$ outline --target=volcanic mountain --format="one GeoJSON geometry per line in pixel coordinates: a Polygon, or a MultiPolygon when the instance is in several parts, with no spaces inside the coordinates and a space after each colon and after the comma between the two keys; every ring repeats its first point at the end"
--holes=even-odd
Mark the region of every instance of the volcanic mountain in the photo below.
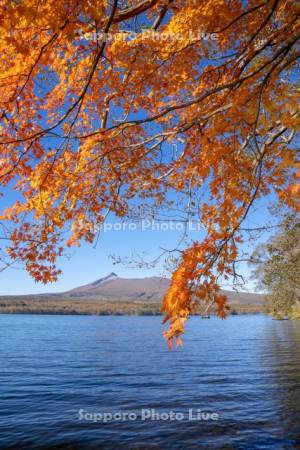
{"type": "Polygon", "coordinates": [[[99,279],[89,284],[78,287],[64,293],[63,295],[69,297],[99,297],[109,299],[120,299],[124,298],[128,299],[137,300],[153,299],[160,300],[163,296],[169,286],[170,280],[158,277],[140,278],[134,278],[130,279],[118,277],[115,273],[111,272],[108,276],[99,279]]]}
{"type": "MultiPolygon", "coordinates": [[[[160,313],[162,299],[170,284],[170,280],[162,277],[134,278],[120,278],[114,272],[91,283],[74,288],[67,292],[17,296],[0,296],[0,313],[54,314],[131,315],[156,315],[160,313]]],[[[264,311],[263,295],[228,291],[222,291],[227,295],[232,314],[260,313],[264,311]]],[[[201,304],[197,312],[203,315],[207,314],[206,304],[201,304]]],[[[213,310],[208,314],[214,314],[213,310]]]]}
{"type": "MultiPolygon", "coordinates": [[[[112,271],[112,273],[89,284],[77,287],[71,290],[58,295],[65,297],[72,298],[96,298],[110,300],[125,300],[143,301],[147,300],[156,301],[161,301],[170,284],[170,279],[159,277],[137,278],[122,278],[112,271]]],[[[258,294],[227,291],[223,291],[228,297],[231,304],[241,304],[262,305],[262,296],[258,294]]]]}

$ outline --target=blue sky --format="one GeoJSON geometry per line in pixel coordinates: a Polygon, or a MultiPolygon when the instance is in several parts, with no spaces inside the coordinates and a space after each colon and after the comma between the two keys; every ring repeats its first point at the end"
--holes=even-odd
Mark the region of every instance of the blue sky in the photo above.
{"type": "MultiPolygon", "coordinates": [[[[102,232],[97,247],[84,243],[80,248],[74,247],[67,250],[67,255],[59,259],[58,266],[63,272],[59,279],[56,283],[45,285],[35,282],[21,266],[15,266],[0,272],[0,295],[15,295],[60,292],[91,282],[112,272],[117,273],[120,277],[131,278],[135,277],[142,278],[156,275],[163,276],[170,275],[165,271],[164,260],[160,260],[155,267],[148,269],[144,267],[129,267],[123,264],[114,265],[111,255],[123,257],[130,257],[132,253],[144,256],[146,260],[152,260],[162,252],[161,248],[170,250],[176,248],[181,235],[181,232],[171,231],[141,230],[141,224],[137,225],[137,231],[128,231],[128,222],[123,230],[102,232]]],[[[275,198],[271,194],[268,198],[262,199],[255,203],[254,209],[244,223],[244,227],[256,227],[266,223],[271,217],[268,212],[268,206],[275,198]]],[[[20,194],[7,187],[0,201],[0,211],[12,205],[17,199],[21,199],[20,194]]],[[[249,278],[250,272],[247,263],[242,263],[239,268],[239,272],[247,279],[246,288],[250,291],[254,291],[254,283],[249,278]]],[[[189,238],[193,240],[201,240],[204,231],[195,229],[189,232],[189,238]]],[[[108,217],[108,223],[114,223],[114,218],[108,217]]],[[[231,289],[232,285],[222,285],[227,289],[231,289]]],[[[243,249],[247,250],[247,245],[243,244],[243,249]]],[[[249,250],[253,250],[253,242],[249,250]]],[[[263,239],[268,238],[265,233],[263,239]]]]}
{"type": "MultiPolygon", "coordinates": [[[[20,267],[15,266],[0,273],[0,295],[32,294],[36,293],[59,292],[93,281],[104,276],[113,271],[122,277],[142,277],[165,274],[163,267],[163,260],[150,270],[143,268],[130,268],[123,265],[114,265],[109,255],[130,256],[133,252],[139,254],[145,253],[147,259],[155,258],[161,251],[160,247],[171,249],[175,247],[179,237],[179,233],[175,231],[138,231],[110,231],[102,233],[96,249],[92,245],[84,244],[79,248],[68,249],[68,256],[61,258],[58,265],[63,271],[58,282],[47,285],[38,284],[20,267]]],[[[259,226],[268,219],[267,206],[267,200],[265,199],[256,204],[256,211],[252,213],[245,223],[245,227],[259,226]]],[[[17,199],[17,193],[7,190],[3,198],[0,197],[0,211],[11,204],[17,199]]],[[[247,264],[242,264],[239,271],[247,278],[249,277],[249,269],[247,264]]],[[[189,237],[195,240],[201,239],[202,231],[192,231],[189,237]]],[[[253,282],[249,281],[246,286],[253,291],[253,282]]],[[[138,118],[142,118],[142,110],[137,113],[138,118]]],[[[46,91],[43,88],[39,94],[44,95],[46,91]]],[[[50,144],[56,145],[55,138],[50,144]]],[[[207,63],[203,59],[203,64],[207,63]]],[[[244,245],[244,250],[248,246],[244,245]]],[[[229,288],[231,286],[223,286],[229,288]]]]}
{"type": "MultiPolygon", "coordinates": [[[[125,257],[134,253],[144,255],[147,260],[154,258],[161,252],[160,247],[167,249],[174,249],[181,233],[174,231],[143,230],[140,223],[135,231],[129,231],[127,223],[127,229],[119,231],[114,230],[102,232],[96,248],[89,244],[84,244],[79,248],[72,248],[67,250],[68,254],[60,259],[59,266],[63,272],[59,280],[55,283],[44,285],[36,282],[20,267],[15,266],[0,273],[0,295],[11,295],[56,292],[61,292],[83,284],[91,282],[106,275],[111,272],[116,272],[119,276],[128,278],[137,277],[146,277],[156,275],[165,275],[163,260],[151,269],[129,267],[123,264],[114,265],[110,255],[125,257]]],[[[254,210],[244,224],[245,228],[259,226],[269,218],[267,208],[270,198],[258,201],[254,210]]],[[[241,263],[240,272],[248,279],[250,274],[247,263],[241,263]]],[[[203,232],[195,230],[190,231],[190,238],[197,240],[203,232]]],[[[12,199],[12,192],[4,197],[0,203],[8,205],[12,199]]],[[[253,281],[248,280],[246,285],[249,291],[254,291],[253,281]]],[[[229,290],[231,285],[222,285],[229,290]]],[[[246,250],[248,246],[244,244],[242,249],[246,250]]],[[[266,233],[261,240],[267,239],[266,233]]]]}

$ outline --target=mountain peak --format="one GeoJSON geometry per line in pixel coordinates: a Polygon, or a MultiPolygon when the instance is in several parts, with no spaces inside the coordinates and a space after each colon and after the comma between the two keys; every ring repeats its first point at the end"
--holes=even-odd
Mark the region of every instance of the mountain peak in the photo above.
{"type": "Polygon", "coordinates": [[[92,283],[93,286],[101,284],[107,281],[114,280],[112,279],[118,278],[118,275],[116,273],[112,272],[110,274],[104,277],[99,279],[92,283]]]}
{"type": "Polygon", "coordinates": [[[118,277],[118,276],[115,272],[111,272],[106,278],[114,277],[118,277]]]}

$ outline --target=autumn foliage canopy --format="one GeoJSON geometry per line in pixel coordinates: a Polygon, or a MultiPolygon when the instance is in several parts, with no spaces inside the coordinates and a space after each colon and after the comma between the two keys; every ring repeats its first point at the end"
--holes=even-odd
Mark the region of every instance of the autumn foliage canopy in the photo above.
{"type": "Polygon", "coordinates": [[[47,282],[56,280],[60,272],[55,263],[66,246],[78,245],[82,240],[94,242],[99,226],[109,214],[122,218],[181,209],[182,215],[201,220],[206,235],[182,250],[161,309],[171,326],[165,334],[170,344],[175,337],[179,342],[186,319],[199,302],[213,302],[221,318],[227,314],[226,298],[220,294],[219,279],[234,276],[234,265],[239,253],[239,244],[244,238],[243,223],[256,200],[274,193],[293,209],[299,207],[299,162],[296,151],[296,134],[300,124],[297,112],[299,96],[299,21],[300,3],[295,0],[131,0],[44,0],[0,1],[0,187],[2,194],[13,187],[21,196],[1,213],[1,228],[8,242],[2,250],[11,260],[22,261],[28,272],[38,281],[47,282]]]}

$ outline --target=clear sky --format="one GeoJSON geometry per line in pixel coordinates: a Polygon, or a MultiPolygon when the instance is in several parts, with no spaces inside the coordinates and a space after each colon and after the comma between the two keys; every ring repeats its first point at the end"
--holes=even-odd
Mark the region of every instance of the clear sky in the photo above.
{"type": "MultiPolygon", "coordinates": [[[[166,275],[163,260],[159,261],[157,265],[150,269],[126,266],[121,264],[115,265],[110,257],[111,254],[124,257],[130,257],[132,253],[144,255],[146,260],[155,259],[161,252],[161,248],[170,250],[175,248],[182,233],[170,230],[165,231],[149,230],[141,231],[141,224],[136,231],[123,230],[102,232],[97,247],[85,243],[79,248],[67,249],[68,255],[59,259],[58,266],[63,272],[59,279],[56,283],[45,285],[36,282],[26,273],[22,267],[15,266],[0,272],[0,295],[16,295],[65,291],[80,285],[92,282],[107,275],[111,272],[115,272],[121,277],[131,278],[136,277],[140,278],[158,275],[166,275]]],[[[245,227],[261,226],[270,218],[267,211],[267,203],[273,199],[271,195],[268,200],[262,200],[255,204],[255,210],[244,223],[245,227]]],[[[18,194],[10,189],[5,189],[3,198],[0,195],[0,211],[13,204],[18,198],[18,194]]],[[[246,262],[240,265],[240,272],[248,281],[246,285],[249,291],[254,291],[254,284],[249,279],[249,269],[246,262]]],[[[191,230],[189,236],[192,240],[201,240],[204,231],[191,230]]],[[[50,141],[45,140],[47,145],[56,145],[55,139],[50,141]]],[[[139,111],[136,118],[141,118],[143,113],[139,111]]],[[[231,285],[223,285],[223,287],[230,289],[231,285]]],[[[253,251],[253,242],[250,247],[253,251]]],[[[246,245],[242,246],[247,249],[246,245]]]]}
{"type": "MultiPolygon", "coordinates": [[[[0,273],[0,295],[11,295],[56,292],[61,292],[83,284],[89,283],[114,271],[121,277],[131,278],[136,277],[145,277],[166,274],[162,260],[152,269],[129,267],[123,264],[114,265],[110,256],[111,254],[124,257],[129,256],[133,253],[144,255],[147,260],[154,258],[161,252],[160,248],[173,249],[178,241],[180,234],[177,230],[158,231],[146,229],[142,230],[142,224],[136,225],[136,230],[130,231],[127,223],[124,230],[110,230],[101,233],[99,241],[95,249],[92,245],[84,244],[79,248],[67,249],[68,255],[60,259],[59,266],[63,272],[59,280],[55,283],[44,285],[36,282],[20,267],[15,266],[0,273]]],[[[259,226],[265,222],[268,216],[266,199],[257,203],[254,211],[243,225],[252,227],[259,226]]],[[[8,206],[16,195],[9,191],[0,201],[0,207],[8,206]]],[[[196,225],[190,232],[190,237],[195,240],[201,238],[203,232],[196,229],[196,225]]],[[[249,276],[249,269],[247,263],[243,263],[240,267],[240,271],[248,280],[249,276]]],[[[249,291],[253,291],[253,283],[249,279],[246,286],[249,291]]],[[[149,222],[145,222],[144,228],[150,227],[149,222]]],[[[222,285],[229,290],[230,285],[222,285]]],[[[249,248],[254,246],[253,242],[249,248]]]]}

